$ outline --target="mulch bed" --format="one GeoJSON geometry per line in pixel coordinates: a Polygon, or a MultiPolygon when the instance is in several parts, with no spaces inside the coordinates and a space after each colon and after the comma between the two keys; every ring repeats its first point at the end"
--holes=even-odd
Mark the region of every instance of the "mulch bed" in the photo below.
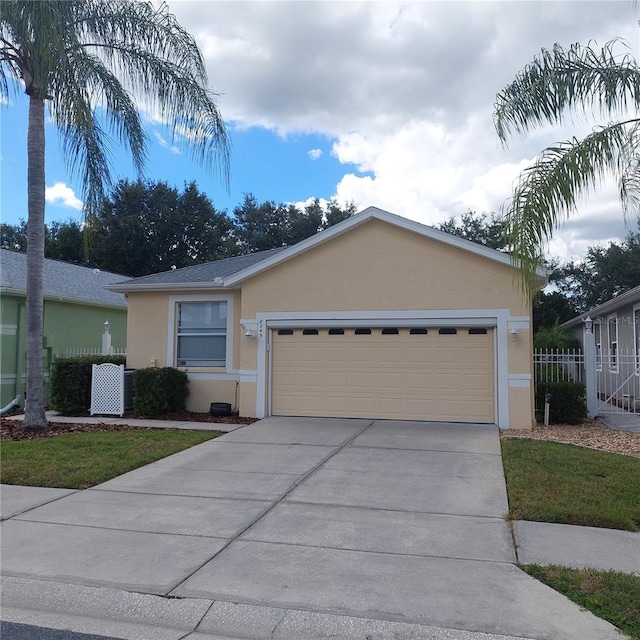
{"type": "MultiPolygon", "coordinates": [[[[23,433],[20,429],[21,423],[9,416],[0,419],[0,440],[5,441],[28,440],[39,438],[48,438],[70,433],[97,431],[95,430],[108,431],[141,430],[150,428],[123,424],[110,424],[104,423],[88,424],[71,422],[74,418],[70,418],[70,422],[50,422],[48,431],[36,432],[28,431],[23,433]]],[[[220,424],[250,424],[258,420],[255,418],[243,417],[235,415],[227,416],[213,416],[208,413],[178,412],[164,415],[160,418],[149,418],[175,421],[220,424]]],[[[122,418],[140,419],[145,416],[135,416],[127,412],[122,418]]]]}

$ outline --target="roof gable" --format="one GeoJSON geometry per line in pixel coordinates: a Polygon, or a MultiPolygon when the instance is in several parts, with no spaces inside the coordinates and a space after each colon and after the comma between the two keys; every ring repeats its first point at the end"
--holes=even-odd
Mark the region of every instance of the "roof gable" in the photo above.
{"type": "MultiPolygon", "coordinates": [[[[119,292],[185,290],[237,288],[243,281],[308,251],[339,236],[351,231],[373,219],[382,221],[418,235],[435,240],[456,249],[471,253],[510,267],[515,268],[509,256],[501,252],[391,213],[375,207],[370,207],[353,216],[294,245],[235,257],[131,279],[125,282],[108,285],[108,290],[119,292]]],[[[541,279],[546,276],[540,271],[541,279]]]]}
{"type": "Polygon", "coordinates": [[[243,281],[330,240],[352,230],[373,219],[379,220],[417,234],[495,261],[504,265],[513,266],[509,256],[498,251],[422,224],[383,210],[376,207],[369,207],[361,212],[284,250],[224,279],[225,286],[231,286],[238,285],[243,281]]]}
{"type": "MultiPolygon", "coordinates": [[[[76,302],[111,306],[126,307],[126,300],[122,294],[106,290],[105,285],[124,280],[125,276],[50,259],[45,259],[43,275],[43,294],[46,299],[57,299],[76,302]]],[[[4,293],[10,293],[25,294],[27,283],[27,254],[0,249],[0,290],[4,293]]]]}

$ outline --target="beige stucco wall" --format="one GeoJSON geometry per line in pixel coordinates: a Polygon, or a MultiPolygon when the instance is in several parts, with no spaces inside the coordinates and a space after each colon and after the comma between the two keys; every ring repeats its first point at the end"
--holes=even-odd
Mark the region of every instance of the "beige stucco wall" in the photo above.
{"type": "Polygon", "coordinates": [[[533,426],[533,411],[532,388],[527,388],[510,387],[509,390],[509,428],[520,429],[531,429],[533,426]]]}
{"type": "Polygon", "coordinates": [[[511,308],[513,315],[529,316],[528,306],[514,279],[514,269],[478,255],[463,251],[374,219],[340,236],[243,283],[242,318],[253,318],[257,312],[278,311],[328,311],[409,309],[511,308]]]}
{"type": "Polygon", "coordinates": [[[167,365],[168,306],[168,298],[166,293],[142,292],[128,295],[127,340],[127,366],[133,368],[143,368],[155,366],[162,367],[167,365]]]}
{"type": "Polygon", "coordinates": [[[236,404],[236,391],[237,381],[233,380],[208,380],[189,378],[189,395],[187,399],[187,410],[202,413],[209,412],[211,402],[225,402],[230,403],[233,409],[237,409],[236,404]]]}

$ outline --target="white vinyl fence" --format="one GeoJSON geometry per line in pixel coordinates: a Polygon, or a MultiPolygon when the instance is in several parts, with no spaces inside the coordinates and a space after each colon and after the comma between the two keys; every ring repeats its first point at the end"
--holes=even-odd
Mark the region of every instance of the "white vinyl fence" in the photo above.
{"type": "MultiPolygon", "coordinates": [[[[95,356],[104,355],[101,348],[97,347],[98,348],[74,348],[65,350],[59,357],[66,358],[70,358],[84,356],[95,356]]],[[[126,348],[121,348],[111,347],[111,352],[105,355],[127,356],[127,352],[126,348]]]]}
{"type": "MultiPolygon", "coordinates": [[[[593,415],[604,415],[623,412],[640,414],[640,355],[633,352],[617,352],[613,354],[594,354],[590,361],[581,350],[535,350],[533,355],[534,369],[534,379],[536,387],[540,382],[555,382],[566,381],[579,382],[587,385],[587,396],[588,404],[590,391],[587,383],[588,373],[591,374],[595,396],[591,403],[593,415]]],[[[542,406],[535,409],[541,410],[542,406]]]]}

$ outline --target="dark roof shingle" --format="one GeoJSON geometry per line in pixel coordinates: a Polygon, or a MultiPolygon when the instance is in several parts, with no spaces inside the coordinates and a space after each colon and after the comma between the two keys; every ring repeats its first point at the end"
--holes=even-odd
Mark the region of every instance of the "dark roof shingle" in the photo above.
{"type": "MultiPolygon", "coordinates": [[[[93,303],[126,307],[126,298],[121,294],[106,290],[105,285],[128,280],[125,276],[120,275],[49,259],[45,259],[44,263],[43,284],[43,293],[46,298],[56,297],[93,303]]],[[[26,286],[27,258],[26,254],[0,248],[0,290],[4,292],[26,293],[26,286]]]]}
{"type": "Polygon", "coordinates": [[[287,248],[286,246],[273,249],[229,258],[149,275],[127,280],[127,285],[137,286],[156,285],[171,285],[213,283],[216,278],[224,278],[241,271],[266,259],[287,248]]]}

